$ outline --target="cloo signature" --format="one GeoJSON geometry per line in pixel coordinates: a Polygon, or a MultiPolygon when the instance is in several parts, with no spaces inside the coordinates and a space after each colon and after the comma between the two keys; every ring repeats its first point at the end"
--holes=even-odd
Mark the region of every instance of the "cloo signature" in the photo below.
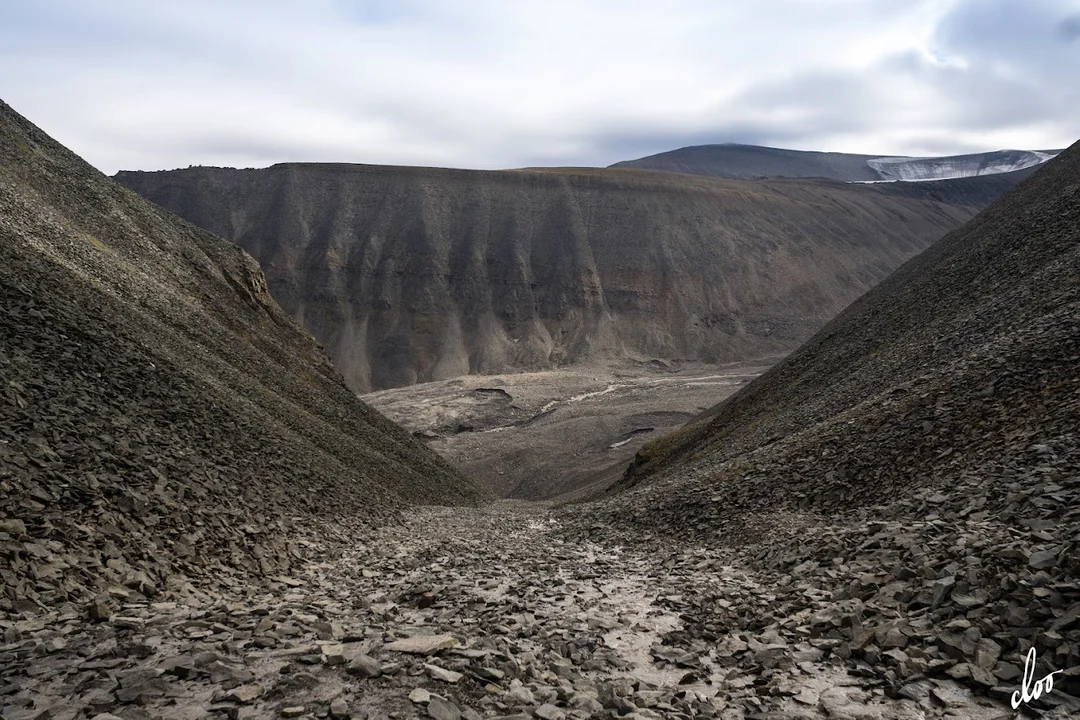
{"type": "Polygon", "coordinates": [[[1050,673],[1032,685],[1034,679],[1036,660],[1036,650],[1032,646],[1026,657],[1021,689],[1013,692],[1011,699],[1011,705],[1014,710],[1019,708],[1021,704],[1040,698],[1042,694],[1052,692],[1054,685],[1053,676],[1064,671],[1059,670],[1050,673]]]}

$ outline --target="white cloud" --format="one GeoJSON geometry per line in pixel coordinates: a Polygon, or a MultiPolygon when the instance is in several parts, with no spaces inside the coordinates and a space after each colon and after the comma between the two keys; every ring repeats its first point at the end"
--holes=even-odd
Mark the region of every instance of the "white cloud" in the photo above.
{"type": "Polygon", "coordinates": [[[0,93],[18,110],[106,172],[206,164],[249,166],[300,160],[506,167],[534,164],[602,164],[688,144],[734,140],[803,148],[898,154],[1064,145],[1080,134],[1080,90],[1068,79],[1080,65],[1080,43],[1071,31],[1076,3],[1051,0],[859,0],[734,2],[617,0],[320,0],[305,2],[238,0],[100,0],[8,0],[0,8],[0,93]]]}

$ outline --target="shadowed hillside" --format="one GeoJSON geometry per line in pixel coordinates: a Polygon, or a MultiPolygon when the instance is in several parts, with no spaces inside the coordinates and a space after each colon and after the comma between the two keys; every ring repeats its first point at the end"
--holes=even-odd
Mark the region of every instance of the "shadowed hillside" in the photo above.
{"type": "MultiPolygon", "coordinates": [[[[970,222],[903,266],[764,375],[678,431],[643,447],[621,481],[622,492],[597,508],[600,528],[604,522],[743,547],[752,566],[854,605],[835,614],[844,660],[889,664],[897,686],[918,672],[936,671],[1007,698],[1023,655],[1034,643],[1041,659],[1037,678],[1055,669],[1080,667],[1080,564],[1075,550],[1080,534],[1080,229],[1080,145],[1075,145],[970,222]],[[882,649],[905,647],[904,655],[881,656],[882,649]]],[[[773,619],[803,608],[793,585],[777,591],[773,619]]],[[[1056,688],[1080,696],[1076,672],[1069,671],[1056,688]]],[[[1058,695],[1047,701],[1077,710],[1080,703],[1058,695]]]]}
{"type": "Polygon", "coordinates": [[[271,294],[324,344],[352,388],[363,391],[476,373],[550,369],[568,364],[658,358],[722,362],[787,352],[902,262],[975,214],[971,193],[959,205],[899,195],[895,190],[817,182],[748,183],[626,170],[560,169],[491,172],[354,165],[289,164],[258,170],[199,168],[156,173],[122,172],[116,178],[151,200],[244,247],[263,263],[271,294]]]}
{"type": "Polygon", "coordinates": [[[119,587],[147,595],[187,588],[187,577],[234,585],[233,575],[284,573],[312,550],[299,542],[321,522],[357,516],[363,522],[384,518],[408,502],[457,503],[476,501],[474,487],[433,453],[353,396],[313,339],[289,319],[271,299],[258,264],[237,247],[181,221],[106,178],[0,102],[0,555],[4,555],[0,609],[32,608],[119,587]]]}
{"type": "MultiPolygon", "coordinates": [[[[975,368],[988,371],[978,388],[983,399],[963,411],[982,415],[985,404],[1003,405],[999,383],[1036,381],[1044,372],[1040,362],[1075,377],[1076,366],[1068,365],[1070,338],[1057,336],[1075,321],[1077,285],[1067,271],[1076,265],[1080,230],[1076,222],[1077,150],[1072,150],[972,221],[908,263],[827,325],[821,332],[762,377],[686,429],[684,438],[665,457],[683,457],[704,451],[714,458],[736,456],[793,432],[851,411],[861,420],[870,409],[883,416],[928,403],[911,399],[910,383],[946,384],[945,375],[959,373],[972,378],[975,368]],[[1033,370],[1029,379],[1007,370],[1009,354],[1033,370]],[[905,402],[888,401],[883,409],[874,404],[881,393],[903,395],[905,402]]],[[[934,459],[930,440],[945,441],[938,433],[915,433],[908,439],[923,449],[917,454],[925,463],[934,459]]],[[[647,462],[628,474],[634,480],[664,467],[666,462],[647,462]]],[[[1028,409],[1029,396],[1017,392],[1003,410],[1028,409]]],[[[910,460],[887,470],[901,478],[911,475],[910,460]]],[[[1074,400],[1068,392],[1055,394],[1055,402],[1074,400]]],[[[835,461],[814,463],[821,473],[835,461]]],[[[858,450],[845,450],[842,456],[858,459],[858,450]]],[[[1014,422],[1016,417],[1002,415],[1001,422],[1014,422]]]]}

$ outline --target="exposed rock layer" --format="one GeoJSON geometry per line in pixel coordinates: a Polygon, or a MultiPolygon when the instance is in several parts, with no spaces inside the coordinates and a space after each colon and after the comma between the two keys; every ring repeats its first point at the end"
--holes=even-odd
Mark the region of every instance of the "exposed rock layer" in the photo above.
{"type": "Polygon", "coordinates": [[[488,172],[352,165],[289,164],[258,170],[202,168],[152,173],[120,172],[117,179],[155,202],[244,247],[263,263],[272,295],[326,346],[352,388],[364,391],[476,373],[547,369],[573,363],[622,358],[660,358],[722,362],[787,352],[899,264],[972,216],[983,192],[939,190],[964,197],[908,197],[896,189],[817,182],[745,183],[640,171],[565,169],[488,172]]]}

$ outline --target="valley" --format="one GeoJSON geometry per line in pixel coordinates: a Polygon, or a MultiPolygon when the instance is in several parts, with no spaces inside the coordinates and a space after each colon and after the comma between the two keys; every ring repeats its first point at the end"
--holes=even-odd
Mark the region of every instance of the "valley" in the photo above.
{"type": "Polygon", "coordinates": [[[673,364],[654,362],[490,376],[473,376],[420,384],[362,395],[363,400],[409,431],[467,475],[477,480],[496,497],[536,500],[557,498],[564,501],[603,491],[619,479],[639,448],[645,443],[675,429],[757,376],[776,359],[757,362],[707,366],[700,363],[673,364]]]}
{"type": "Polygon", "coordinates": [[[633,169],[471,171],[293,163],[253,171],[213,168],[107,177],[0,102],[0,720],[406,720],[832,719],[1008,718],[1032,649],[1037,678],[1056,672],[1054,689],[1027,703],[1023,713],[1055,719],[1080,715],[1080,144],[1035,168],[941,181],[851,184],[815,179],[730,180],[633,169]]]}

